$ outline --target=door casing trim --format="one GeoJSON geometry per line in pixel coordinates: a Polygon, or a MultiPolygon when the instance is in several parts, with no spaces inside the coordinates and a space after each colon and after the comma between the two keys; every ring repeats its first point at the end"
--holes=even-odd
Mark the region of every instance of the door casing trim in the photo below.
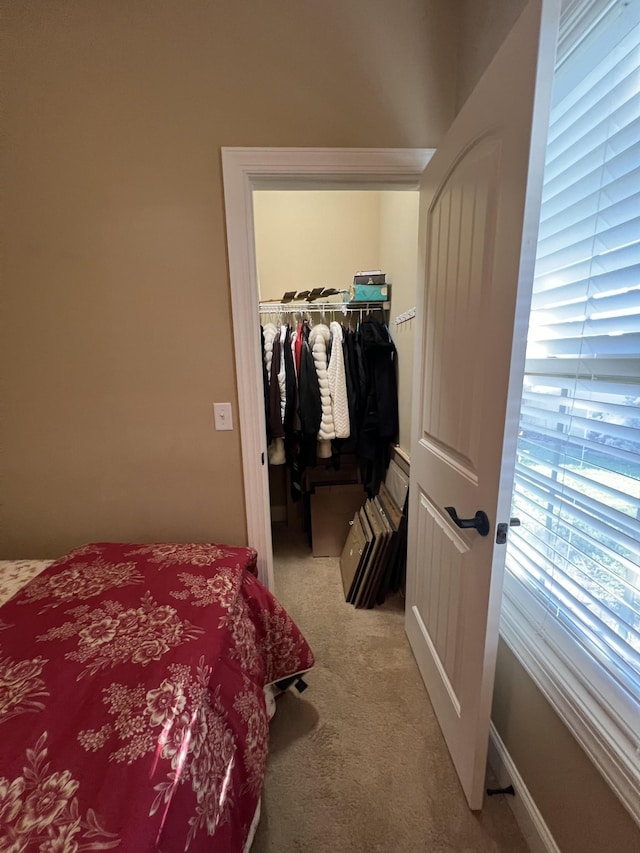
{"type": "Polygon", "coordinates": [[[436,149],[288,148],[251,148],[223,147],[221,151],[236,374],[244,488],[247,537],[248,544],[258,551],[258,577],[270,590],[274,590],[273,561],[270,519],[266,437],[258,314],[256,309],[259,299],[256,265],[252,192],[257,189],[290,190],[334,189],[381,190],[418,189],[420,176],[436,149]]]}

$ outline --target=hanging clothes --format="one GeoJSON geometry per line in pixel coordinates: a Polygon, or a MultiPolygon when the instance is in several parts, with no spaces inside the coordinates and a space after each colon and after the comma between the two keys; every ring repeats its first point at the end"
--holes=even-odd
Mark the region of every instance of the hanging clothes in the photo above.
{"type": "Polygon", "coordinates": [[[285,405],[283,411],[283,421],[285,444],[285,450],[290,445],[295,433],[299,431],[298,400],[298,383],[295,368],[295,362],[291,339],[294,332],[287,326],[283,348],[283,361],[285,377],[285,405]]]}
{"type": "Polygon", "coordinates": [[[319,381],[312,352],[308,339],[302,339],[301,346],[301,355],[299,373],[299,410],[302,435],[311,436],[316,440],[322,420],[322,402],[319,381]]]}
{"type": "Polygon", "coordinates": [[[278,372],[278,380],[280,395],[280,401],[281,409],[280,413],[283,426],[283,434],[284,432],[284,427],[286,404],[286,384],[285,343],[288,330],[287,326],[283,325],[280,329],[280,335],[279,339],[280,347],[280,366],[278,372]]]}
{"type": "Polygon", "coordinates": [[[388,465],[390,445],[397,439],[398,419],[396,350],[386,324],[367,318],[359,324],[356,332],[344,328],[336,321],[311,327],[308,321],[298,323],[296,328],[266,323],[261,331],[269,464],[287,464],[290,474],[292,499],[298,500],[302,492],[302,476],[305,469],[322,461],[325,467],[339,468],[343,454],[356,455],[361,479],[370,496],[375,495],[388,465]]]}
{"type": "Polygon", "coordinates": [[[360,345],[363,357],[366,380],[365,407],[360,419],[357,448],[364,485],[371,496],[376,494],[389,462],[391,444],[397,440],[399,424],[396,370],[396,349],[386,326],[376,320],[364,320],[359,327],[360,345]]]}
{"type": "Polygon", "coordinates": [[[356,451],[359,419],[360,413],[364,407],[364,385],[361,393],[358,369],[358,358],[356,350],[356,334],[352,329],[343,330],[343,356],[345,368],[345,376],[349,413],[350,433],[349,438],[340,441],[340,452],[354,454],[356,451]]]}
{"type": "Polygon", "coordinates": [[[282,421],[281,390],[280,379],[281,347],[279,330],[272,324],[266,324],[264,328],[265,342],[265,358],[269,380],[269,428],[270,442],[268,446],[268,453],[269,463],[273,465],[285,464],[284,440],[284,429],[282,421]]]}
{"type": "Polygon", "coordinates": [[[294,350],[295,367],[296,369],[296,375],[299,376],[300,372],[301,357],[303,341],[307,339],[309,326],[308,323],[299,322],[298,324],[294,350]]]}
{"type": "Polygon", "coordinates": [[[320,390],[322,414],[321,424],[318,433],[318,458],[327,458],[331,457],[331,441],[336,437],[333,419],[328,374],[327,346],[330,339],[330,330],[325,324],[317,324],[311,330],[309,336],[309,343],[312,352],[320,390]]]}
{"type": "MultiPolygon", "coordinates": [[[[300,355],[299,385],[298,389],[299,397],[299,409],[301,428],[299,444],[298,464],[300,480],[305,469],[316,465],[317,459],[317,438],[322,419],[322,403],[319,383],[314,360],[308,340],[309,328],[305,325],[300,355]]],[[[292,477],[292,489],[296,487],[292,477]]]]}
{"type": "Polygon", "coordinates": [[[345,370],[343,346],[343,335],[342,328],[339,323],[333,321],[330,325],[330,329],[332,342],[331,351],[327,373],[335,434],[336,439],[347,439],[350,434],[350,422],[345,370]]]}
{"type": "Polygon", "coordinates": [[[273,343],[278,330],[273,323],[267,323],[263,325],[262,334],[264,340],[263,359],[266,368],[267,376],[267,381],[270,382],[271,376],[271,368],[273,353],[273,343]]]}
{"type": "Polygon", "coordinates": [[[269,445],[272,441],[271,402],[271,372],[273,357],[273,345],[277,330],[273,323],[266,323],[262,329],[263,353],[263,380],[265,384],[265,408],[267,432],[267,441],[269,445]]]}

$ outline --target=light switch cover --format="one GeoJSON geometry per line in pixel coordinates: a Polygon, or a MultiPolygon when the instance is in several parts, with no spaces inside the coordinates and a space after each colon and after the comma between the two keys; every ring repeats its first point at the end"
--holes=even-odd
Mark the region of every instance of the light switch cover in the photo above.
{"type": "Polygon", "coordinates": [[[232,430],[233,428],[231,404],[229,403],[214,403],[214,421],[216,430],[232,430]]]}

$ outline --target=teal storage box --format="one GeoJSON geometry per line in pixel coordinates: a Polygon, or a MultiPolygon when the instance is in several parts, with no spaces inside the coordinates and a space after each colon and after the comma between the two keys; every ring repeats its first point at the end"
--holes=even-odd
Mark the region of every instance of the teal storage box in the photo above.
{"type": "Polygon", "coordinates": [[[351,288],[351,300],[356,302],[381,301],[388,301],[390,293],[390,286],[387,284],[353,284],[351,288]]]}

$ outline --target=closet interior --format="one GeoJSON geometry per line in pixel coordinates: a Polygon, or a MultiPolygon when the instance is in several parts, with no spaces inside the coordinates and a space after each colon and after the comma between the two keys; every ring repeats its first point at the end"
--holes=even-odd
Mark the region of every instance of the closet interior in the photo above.
{"type": "Polygon", "coordinates": [[[409,190],[260,190],[253,193],[263,379],[268,448],[270,504],[277,581],[278,541],[295,539],[303,555],[339,557],[345,600],[359,608],[382,604],[387,593],[402,589],[406,552],[406,513],[410,444],[418,222],[418,192],[409,190]]]}

